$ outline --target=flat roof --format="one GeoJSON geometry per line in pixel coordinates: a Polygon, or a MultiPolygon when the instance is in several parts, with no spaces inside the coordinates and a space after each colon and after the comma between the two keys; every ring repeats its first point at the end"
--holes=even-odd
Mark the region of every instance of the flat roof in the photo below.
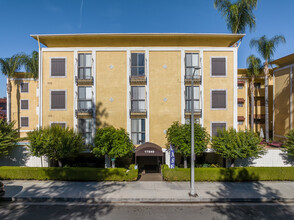
{"type": "Polygon", "coordinates": [[[294,53],[291,54],[286,56],[285,56],[281,58],[275,60],[270,63],[273,64],[280,66],[278,67],[281,67],[286,66],[292,64],[294,64],[294,53]]]}
{"type": "Polygon", "coordinates": [[[146,46],[153,47],[185,46],[218,47],[229,47],[233,45],[245,36],[245,34],[228,34],[206,33],[89,33],[85,34],[33,34],[30,36],[37,40],[39,39],[40,43],[48,47],[142,47],[146,46]]]}

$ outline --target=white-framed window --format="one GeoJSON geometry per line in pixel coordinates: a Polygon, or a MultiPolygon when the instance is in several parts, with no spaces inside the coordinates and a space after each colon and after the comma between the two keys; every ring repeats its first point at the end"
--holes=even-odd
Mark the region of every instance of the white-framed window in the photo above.
{"type": "Polygon", "coordinates": [[[242,121],[238,121],[238,125],[243,125],[244,122],[242,121]]]}
{"type": "Polygon", "coordinates": [[[243,89],[243,84],[238,84],[238,89],[243,89]]]}
{"type": "MultiPolygon", "coordinates": [[[[194,117],[194,123],[200,124],[200,118],[194,117]]],[[[191,118],[185,118],[185,124],[191,124],[191,118]]]]}
{"type": "Polygon", "coordinates": [[[28,93],[29,91],[29,83],[26,82],[22,82],[20,85],[20,92],[23,93],[28,93]]]}
{"type": "Polygon", "coordinates": [[[91,79],[92,75],[92,54],[90,53],[79,53],[78,56],[78,79],[91,79]]]}
{"type": "MultiPolygon", "coordinates": [[[[191,112],[192,108],[192,96],[191,92],[192,88],[191,86],[186,86],[185,89],[185,111],[187,112],[191,112]]],[[[200,109],[200,90],[199,86],[194,86],[194,95],[193,93],[194,99],[194,111],[199,111],[200,109]]]]}
{"type": "Polygon", "coordinates": [[[91,144],[93,143],[92,132],[92,119],[79,119],[78,122],[78,129],[79,131],[83,136],[85,140],[85,144],[91,144]]]}
{"type": "Polygon", "coordinates": [[[243,107],[244,103],[238,103],[238,107],[243,107]]]}
{"type": "Polygon", "coordinates": [[[29,117],[21,117],[20,120],[20,127],[29,127],[29,117]]]}
{"type": "Polygon", "coordinates": [[[218,136],[218,131],[222,131],[223,129],[227,129],[227,123],[225,122],[211,122],[211,134],[212,138],[214,136],[218,136]]]}
{"type": "Polygon", "coordinates": [[[24,99],[20,100],[20,109],[23,110],[28,110],[29,108],[29,100],[25,100],[24,99]]]}
{"type": "Polygon", "coordinates": [[[51,90],[50,93],[50,110],[66,110],[66,106],[67,102],[66,97],[67,93],[66,90],[51,90]]]}
{"type": "Polygon", "coordinates": [[[79,86],[78,89],[78,110],[81,111],[87,111],[91,109],[92,109],[92,89],[91,87],[83,86],[79,86]]]}
{"type": "Polygon", "coordinates": [[[225,110],[227,107],[227,90],[215,89],[217,90],[211,90],[211,109],[214,110],[225,110]]]}
{"type": "Polygon", "coordinates": [[[186,53],[185,56],[185,78],[187,79],[191,79],[194,73],[194,77],[192,78],[198,78],[200,77],[199,60],[199,53],[186,53]],[[195,73],[193,72],[195,71],[195,73]]]}
{"type": "Polygon", "coordinates": [[[57,78],[62,78],[66,77],[66,58],[64,57],[54,57],[50,58],[50,77],[57,78]]]}
{"type": "Polygon", "coordinates": [[[131,53],[131,76],[145,76],[145,53],[131,53]]]}
{"type": "Polygon", "coordinates": [[[131,111],[134,112],[145,112],[146,110],[146,101],[145,103],[146,95],[145,86],[132,86],[131,89],[131,111]]]}
{"type": "Polygon", "coordinates": [[[133,144],[140,144],[145,143],[145,119],[131,119],[131,137],[133,144]]]}
{"type": "Polygon", "coordinates": [[[219,56],[221,57],[210,57],[210,73],[211,77],[226,77],[227,75],[227,57],[223,57],[219,56]]]}

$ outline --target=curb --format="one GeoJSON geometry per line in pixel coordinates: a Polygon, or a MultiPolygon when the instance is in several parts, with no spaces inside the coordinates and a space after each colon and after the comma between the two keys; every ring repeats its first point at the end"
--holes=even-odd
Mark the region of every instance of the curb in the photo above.
{"type": "Polygon", "coordinates": [[[73,198],[39,197],[1,197],[0,202],[66,202],[89,203],[107,203],[111,204],[118,203],[162,203],[170,204],[183,203],[243,203],[274,203],[278,202],[287,203],[294,203],[294,198],[201,198],[179,199],[155,199],[145,198],[135,199],[129,198],[123,199],[111,198],[107,199],[99,198],[73,198]]]}

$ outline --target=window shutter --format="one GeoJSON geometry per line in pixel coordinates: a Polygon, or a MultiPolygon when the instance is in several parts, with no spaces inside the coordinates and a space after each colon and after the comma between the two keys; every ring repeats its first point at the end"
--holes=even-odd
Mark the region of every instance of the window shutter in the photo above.
{"type": "Polygon", "coordinates": [[[52,58],[51,61],[51,76],[65,76],[65,58],[52,58]]]}
{"type": "Polygon", "coordinates": [[[226,128],[226,123],[212,123],[212,133],[211,131],[212,135],[213,136],[217,136],[218,135],[217,132],[219,130],[224,130],[222,129],[226,128]]]}
{"type": "Polygon", "coordinates": [[[51,91],[51,109],[64,109],[66,108],[65,104],[66,106],[65,95],[65,91],[51,91]]]}
{"type": "Polygon", "coordinates": [[[211,61],[212,62],[211,65],[212,68],[211,73],[212,76],[225,76],[226,74],[226,58],[212,58],[211,61]]]}
{"type": "Polygon", "coordinates": [[[21,117],[21,127],[28,127],[29,125],[29,118],[27,117],[21,117]]]}
{"type": "Polygon", "coordinates": [[[25,110],[29,108],[28,104],[28,100],[21,100],[21,109],[24,110],[25,110]]]}
{"type": "Polygon", "coordinates": [[[212,101],[211,99],[212,108],[226,108],[226,91],[212,91],[212,101]]]}

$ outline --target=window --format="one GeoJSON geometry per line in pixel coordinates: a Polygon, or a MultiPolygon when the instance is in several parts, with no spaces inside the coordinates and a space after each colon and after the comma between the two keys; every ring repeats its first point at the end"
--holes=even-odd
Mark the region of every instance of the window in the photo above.
{"type": "Polygon", "coordinates": [[[91,70],[92,72],[92,54],[90,53],[82,53],[78,55],[78,78],[81,79],[90,79],[92,75],[91,70]]]}
{"type": "Polygon", "coordinates": [[[243,125],[243,121],[238,121],[238,125],[243,125]]]}
{"type": "Polygon", "coordinates": [[[87,144],[91,144],[93,143],[92,134],[92,119],[79,119],[78,121],[78,125],[79,131],[83,136],[85,140],[86,145],[87,144]]]}
{"type": "Polygon", "coordinates": [[[21,93],[28,93],[29,91],[29,84],[27,83],[21,83],[20,88],[21,86],[21,93]]]}
{"type": "Polygon", "coordinates": [[[28,110],[29,108],[29,101],[27,100],[21,100],[20,102],[20,106],[21,110],[28,110]]]}
{"type": "MultiPolygon", "coordinates": [[[[185,111],[187,112],[191,112],[192,108],[192,100],[191,93],[192,87],[190,86],[186,86],[185,91],[185,111]]],[[[200,97],[200,93],[199,86],[194,86],[194,111],[196,111],[200,109],[200,100],[199,102],[200,97]]]]}
{"type": "Polygon", "coordinates": [[[145,87],[143,86],[132,86],[131,89],[131,111],[134,112],[144,112],[146,111],[145,102],[145,87]]]}
{"type": "MultiPolygon", "coordinates": [[[[191,124],[191,118],[185,118],[185,124],[191,124]]],[[[194,120],[195,123],[200,124],[200,119],[195,117],[194,120]]]]}
{"type": "Polygon", "coordinates": [[[257,89],[260,89],[261,87],[261,83],[254,83],[254,87],[257,89]]]}
{"type": "Polygon", "coordinates": [[[238,84],[238,89],[243,89],[243,84],[238,84]]]}
{"type": "Polygon", "coordinates": [[[132,119],[131,122],[131,137],[133,144],[140,144],[145,143],[145,119],[132,119]]]}
{"type": "Polygon", "coordinates": [[[200,69],[196,69],[196,71],[195,68],[195,67],[199,67],[199,54],[197,53],[186,53],[185,60],[185,77],[191,79],[195,69],[195,75],[194,73],[194,78],[199,78],[200,74],[200,69]]]}
{"type": "Polygon", "coordinates": [[[131,76],[145,76],[145,54],[143,53],[132,53],[131,56],[131,76]]]}
{"type": "Polygon", "coordinates": [[[226,58],[218,57],[219,58],[213,57],[211,59],[211,76],[226,76],[226,58]]]}
{"type": "Polygon", "coordinates": [[[21,121],[20,119],[21,125],[19,126],[24,127],[29,127],[29,117],[21,117],[21,121]]]}
{"type": "Polygon", "coordinates": [[[212,90],[211,93],[211,108],[214,109],[225,109],[226,107],[226,90],[212,90]]]}
{"type": "Polygon", "coordinates": [[[243,107],[243,103],[238,103],[238,107],[243,107]]]}
{"type": "Polygon", "coordinates": [[[51,110],[65,110],[66,108],[66,91],[51,91],[51,110]]]}
{"type": "Polygon", "coordinates": [[[64,58],[51,58],[51,77],[62,77],[66,76],[66,59],[64,58]]]}
{"type": "Polygon", "coordinates": [[[66,127],[66,123],[64,122],[53,122],[52,121],[51,126],[61,126],[59,127],[65,128],[66,127]]]}
{"type": "Polygon", "coordinates": [[[216,123],[212,123],[211,126],[211,136],[218,136],[218,131],[221,130],[226,129],[226,123],[224,122],[220,122],[216,123]]]}
{"type": "Polygon", "coordinates": [[[92,92],[91,87],[78,87],[78,110],[81,111],[87,111],[91,109],[92,109],[92,92]]]}

